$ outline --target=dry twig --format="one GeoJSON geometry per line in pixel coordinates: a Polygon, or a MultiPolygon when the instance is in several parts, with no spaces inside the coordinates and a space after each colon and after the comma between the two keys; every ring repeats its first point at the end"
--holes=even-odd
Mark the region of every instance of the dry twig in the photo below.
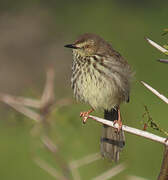
{"type": "Polygon", "coordinates": [[[168,63],[168,59],[160,59],[157,61],[164,63],[168,63]]]}
{"type": "Polygon", "coordinates": [[[155,42],[149,39],[150,38],[145,38],[149,44],[150,44],[157,49],[163,53],[166,54],[168,53],[168,50],[161,46],[155,42]]]}
{"type": "Polygon", "coordinates": [[[43,160],[39,158],[35,158],[37,159],[34,159],[34,162],[42,169],[49,173],[50,175],[59,180],[69,180],[63,176],[54,168],[46,162],[43,160]]]}
{"type": "Polygon", "coordinates": [[[100,159],[101,157],[99,153],[94,153],[96,154],[93,154],[86,156],[85,157],[78,160],[73,161],[69,163],[69,164],[72,174],[74,180],[80,180],[80,176],[78,170],[76,169],[82,166],[86,165],[100,159]]]}
{"type": "Polygon", "coordinates": [[[157,96],[167,104],[168,104],[168,98],[167,98],[163,95],[161,94],[156,90],[146,83],[142,81],[141,82],[142,84],[154,94],[157,96]]]}
{"type": "Polygon", "coordinates": [[[127,178],[127,180],[148,180],[141,177],[129,175],[127,178]]]}
{"type": "Polygon", "coordinates": [[[95,178],[92,179],[94,180],[106,180],[111,178],[115,176],[120,173],[126,169],[126,165],[123,163],[121,164],[120,164],[107,171],[103,173],[99,176],[95,178]]]}
{"type": "MultiPolygon", "coordinates": [[[[134,128],[124,125],[122,125],[122,130],[129,133],[139,136],[143,137],[147,139],[149,139],[153,141],[158,142],[167,146],[168,146],[167,138],[161,137],[154,134],[150,133],[146,131],[141,130],[134,128]]],[[[118,128],[118,124],[116,122],[115,125],[112,121],[106,120],[95,116],[91,116],[91,115],[88,117],[96,121],[109,126],[116,128],[118,128]]]]}
{"type": "Polygon", "coordinates": [[[9,105],[11,104],[15,105],[19,105],[26,106],[34,108],[40,108],[41,102],[38,100],[33,99],[29,98],[22,97],[18,97],[3,93],[0,93],[0,101],[1,101],[9,105]]]}
{"type": "Polygon", "coordinates": [[[165,151],[163,155],[162,165],[161,168],[160,173],[158,177],[158,180],[168,180],[168,146],[165,146],[165,151]]]}

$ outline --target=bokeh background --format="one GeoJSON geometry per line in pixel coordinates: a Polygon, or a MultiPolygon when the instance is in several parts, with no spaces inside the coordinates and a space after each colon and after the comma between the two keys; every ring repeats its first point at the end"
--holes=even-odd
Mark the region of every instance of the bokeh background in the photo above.
{"type": "MultiPolygon", "coordinates": [[[[70,51],[62,46],[74,41],[78,35],[87,32],[92,32],[98,34],[111,43],[113,47],[121,53],[128,61],[132,66],[136,74],[132,86],[131,98],[129,104],[123,104],[121,108],[124,124],[141,129],[143,128],[142,115],[144,112],[144,105],[147,105],[153,119],[166,129],[168,126],[166,105],[146,89],[138,82],[141,80],[147,82],[162,93],[166,95],[167,91],[167,66],[156,61],[159,58],[165,58],[162,54],[148,44],[144,38],[146,36],[163,45],[167,42],[168,36],[161,36],[164,28],[167,28],[168,2],[166,1],[125,0],[101,1],[79,1],[75,0],[65,1],[52,0],[48,1],[38,0],[21,0],[8,0],[4,1],[0,1],[0,92],[10,93],[10,94],[35,98],[40,97],[44,86],[46,69],[50,65],[54,66],[56,76],[55,81],[55,89],[56,101],[63,98],[72,98],[72,92],[70,88],[70,80],[72,57],[70,51]]],[[[5,180],[16,179],[33,180],[37,179],[44,180],[50,180],[55,179],[36,165],[32,160],[37,154],[49,162],[57,168],[58,162],[54,161],[51,154],[41,148],[38,138],[31,136],[30,132],[34,122],[1,103],[0,106],[0,179],[5,180]]],[[[70,105],[54,110],[50,118],[52,122],[52,126],[50,130],[51,138],[59,146],[61,156],[68,162],[99,151],[101,130],[101,125],[90,120],[84,127],[79,117],[79,112],[88,109],[88,106],[74,101],[70,105]]],[[[158,175],[160,169],[163,151],[163,147],[161,145],[142,138],[126,134],[126,145],[121,155],[120,162],[126,162],[127,169],[112,179],[125,180],[127,175],[134,175],[144,177],[151,180],[155,180],[158,175]]],[[[101,174],[115,165],[107,160],[102,159],[79,169],[81,174],[82,179],[90,179],[101,174]]],[[[102,117],[102,112],[97,112],[93,114],[102,117]]],[[[156,131],[149,129],[149,131],[157,134],[162,135],[156,131]]]]}

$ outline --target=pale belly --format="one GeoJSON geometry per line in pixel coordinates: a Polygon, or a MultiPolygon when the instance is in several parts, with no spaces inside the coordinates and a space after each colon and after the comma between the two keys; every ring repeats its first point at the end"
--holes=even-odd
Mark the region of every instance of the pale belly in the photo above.
{"type": "Polygon", "coordinates": [[[74,84],[74,94],[77,100],[79,100],[89,104],[93,109],[104,109],[109,110],[113,108],[121,103],[120,93],[119,93],[117,88],[115,84],[112,80],[106,78],[101,75],[101,77],[98,71],[94,71],[90,70],[90,73],[82,73],[78,79],[74,84]]]}

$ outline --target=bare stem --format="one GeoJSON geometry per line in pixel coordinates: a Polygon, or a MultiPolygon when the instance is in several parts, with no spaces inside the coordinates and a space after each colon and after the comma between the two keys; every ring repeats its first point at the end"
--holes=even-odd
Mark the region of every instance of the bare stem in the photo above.
{"type": "Polygon", "coordinates": [[[142,84],[154,94],[157,96],[167,104],[168,104],[168,98],[161,94],[156,90],[146,83],[142,81],[141,82],[142,84]]]}
{"type": "Polygon", "coordinates": [[[40,108],[40,101],[35,99],[28,98],[22,97],[18,96],[20,97],[13,96],[5,93],[0,93],[0,101],[1,101],[8,104],[20,105],[27,106],[35,108],[40,108]]]}
{"type": "Polygon", "coordinates": [[[124,163],[120,164],[105,172],[99,176],[93,179],[95,180],[99,180],[108,179],[113,177],[121,172],[126,169],[126,167],[124,163]]]}
{"type": "Polygon", "coordinates": [[[79,168],[81,166],[86,165],[95,161],[101,158],[101,157],[99,153],[94,153],[96,154],[92,154],[78,160],[72,161],[70,164],[71,168],[79,168]]]}
{"type": "Polygon", "coordinates": [[[166,54],[168,53],[168,50],[161,46],[155,42],[149,39],[150,38],[145,38],[149,44],[150,44],[157,49],[163,53],[166,54]]]}
{"type": "MultiPolygon", "coordinates": [[[[139,136],[149,139],[153,141],[158,142],[167,146],[168,146],[167,138],[164,138],[148,132],[146,131],[141,130],[134,128],[124,125],[122,125],[122,130],[129,133],[139,136]]],[[[95,116],[91,116],[91,115],[88,117],[96,121],[109,126],[116,128],[118,128],[118,124],[116,123],[115,125],[112,121],[106,120],[95,116]]]]}
{"type": "Polygon", "coordinates": [[[158,180],[167,180],[168,178],[168,146],[165,146],[165,150],[162,163],[161,170],[159,175],[158,180]]]}
{"type": "Polygon", "coordinates": [[[148,180],[146,179],[141,177],[130,175],[128,177],[127,175],[127,180],[148,180]]]}
{"type": "Polygon", "coordinates": [[[157,61],[164,63],[168,63],[168,59],[160,59],[157,61]]]}
{"type": "Polygon", "coordinates": [[[34,160],[37,165],[42,169],[44,170],[49,174],[55,178],[59,180],[69,180],[67,178],[63,176],[54,168],[46,162],[43,160],[39,158],[37,158],[34,160]]]}
{"type": "Polygon", "coordinates": [[[15,105],[11,103],[5,103],[7,104],[14,109],[19,112],[23,114],[27,117],[37,122],[40,122],[42,120],[42,116],[34,111],[26,107],[21,105],[16,105],[15,103],[15,105]]]}

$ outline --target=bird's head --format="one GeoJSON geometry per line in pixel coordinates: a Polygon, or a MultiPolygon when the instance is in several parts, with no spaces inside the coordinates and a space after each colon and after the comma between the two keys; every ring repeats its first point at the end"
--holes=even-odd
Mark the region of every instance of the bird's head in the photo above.
{"type": "Polygon", "coordinates": [[[87,33],[78,37],[78,38],[74,43],[66,45],[63,47],[71,48],[73,49],[73,53],[76,54],[78,54],[83,57],[90,56],[98,54],[101,54],[107,51],[108,51],[109,48],[111,48],[109,44],[100,37],[97,35],[89,33],[87,33]]]}

